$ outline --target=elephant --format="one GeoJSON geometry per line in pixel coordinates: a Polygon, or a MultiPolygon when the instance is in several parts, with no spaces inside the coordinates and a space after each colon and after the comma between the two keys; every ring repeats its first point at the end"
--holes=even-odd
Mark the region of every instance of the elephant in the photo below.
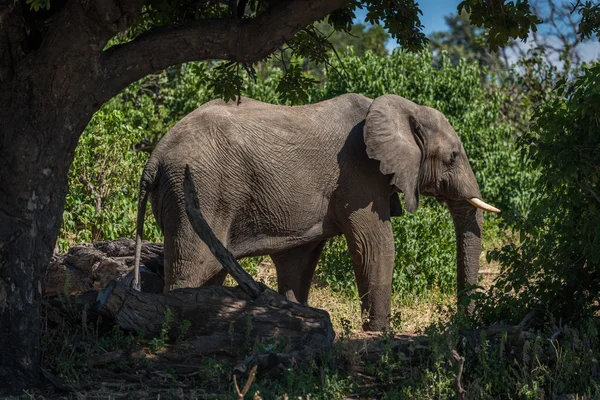
{"type": "Polygon", "coordinates": [[[226,273],[192,228],[186,214],[183,189],[184,169],[189,164],[197,188],[200,208],[215,234],[236,258],[269,254],[276,268],[278,291],[289,300],[306,304],[313,275],[327,239],[344,234],[350,252],[363,314],[367,317],[362,329],[378,331],[389,327],[395,245],[390,218],[402,214],[399,192],[404,194],[404,208],[413,214],[418,208],[420,195],[433,196],[448,206],[453,219],[457,241],[458,292],[477,282],[482,230],[482,210],[500,212],[484,202],[463,146],[451,125],[441,112],[396,95],[385,95],[373,99],[357,94],[346,94],[306,106],[273,105],[243,97],[240,104],[215,100],[208,102],[186,116],[159,141],[142,173],[138,205],[136,266],[138,266],[147,198],[164,236],[165,292],[177,287],[193,287],[223,283],[226,273]]]}

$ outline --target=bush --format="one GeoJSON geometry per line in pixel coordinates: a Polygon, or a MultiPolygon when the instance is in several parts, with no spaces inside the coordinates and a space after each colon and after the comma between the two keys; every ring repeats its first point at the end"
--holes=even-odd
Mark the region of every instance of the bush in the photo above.
{"type": "MultiPolygon", "coordinates": [[[[131,119],[133,114],[140,111],[132,108],[130,103],[119,103],[111,101],[96,113],[81,138],[69,174],[69,191],[67,195],[62,228],[58,243],[60,251],[66,251],[71,243],[86,242],[130,236],[135,229],[137,205],[136,200],[140,173],[148,157],[145,153],[135,153],[132,149],[133,143],[140,142],[145,132],[139,127],[128,122],[127,117],[131,119]]],[[[160,235],[156,226],[150,217],[146,222],[146,235],[152,240],[158,239],[160,235]]]]}
{"type": "Polygon", "coordinates": [[[521,234],[521,243],[508,245],[490,255],[503,264],[504,273],[488,295],[488,300],[482,309],[484,317],[518,320],[527,310],[536,309],[547,315],[567,321],[586,319],[599,310],[598,295],[600,288],[600,130],[598,106],[600,102],[600,63],[594,63],[579,72],[574,79],[560,81],[555,91],[556,96],[540,106],[534,117],[535,123],[523,142],[523,151],[528,152],[538,168],[543,171],[536,183],[537,190],[527,217],[516,221],[521,234]]]}

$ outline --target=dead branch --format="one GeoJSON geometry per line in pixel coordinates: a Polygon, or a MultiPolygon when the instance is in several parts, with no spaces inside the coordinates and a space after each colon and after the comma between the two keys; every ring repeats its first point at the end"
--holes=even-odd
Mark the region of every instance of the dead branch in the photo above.
{"type": "Polygon", "coordinates": [[[247,394],[254,380],[258,366],[256,365],[255,365],[250,372],[249,376],[245,385],[244,386],[243,390],[240,391],[237,381],[237,379],[235,375],[233,375],[233,379],[236,391],[238,398],[238,400],[243,400],[245,395],[247,394]]]}
{"type": "Polygon", "coordinates": [[[455,370],[454,378],[457,391],[460,400],[464,400],[466,392],[462,386],[461,381],[464,366],[465,358],[459,355],[456,350],[452,350],[451,355],[452,356],[451,361],[454,366],[455,370]]]}

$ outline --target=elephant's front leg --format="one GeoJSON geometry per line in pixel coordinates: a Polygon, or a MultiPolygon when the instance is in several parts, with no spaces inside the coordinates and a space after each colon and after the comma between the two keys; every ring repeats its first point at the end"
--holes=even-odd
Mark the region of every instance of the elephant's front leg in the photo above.
{"type": "Polygon", "coordinates": [[[392,228],[388,212],[384,210],[380,212],[374,211],[374,207],[369,206],[353,212],[349,217],[349,223],[344,232],[352,258],[359,295],[361,299],[361,307],[363,315],[369,318],[363,324],[363,329],[367,331],[378,331],[388,328],[389,324],[394,257],[394,241],[392,228]]]}

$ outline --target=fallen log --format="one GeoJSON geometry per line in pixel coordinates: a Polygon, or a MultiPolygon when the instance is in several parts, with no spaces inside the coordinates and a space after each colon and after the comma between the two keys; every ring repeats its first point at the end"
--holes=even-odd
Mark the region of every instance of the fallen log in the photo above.
{"type": "MultiPolygon", "coordinates": [[[[95,290],[100,290],[113,280],[129,285],[131,281],[134,261],[135,241],[127,238],[121,238],[116,240],[91,243],[78,244],[71,247],[67,254],[55,254],[49,264],[45,267],[42,282],[42,297],[50,297],[65,294],[72,294],[95,290]]],[[[162,276],[164,263],[163,252],[163,245],[159,243],[143,242],[141,255],[142,269],[142,290],[151,293],[159,293],[163,291],[164,283],[162,276]]]]}
{"type": "Polygon", "coordinates": [[[109,286],[97,295],[97,312],[103,316],[112,320],[122,328],[131,331],[142,333],[148,338],[158,337],[165,335],[172,340],[183,340],[193,338],[190,342],[195,353],[214,353],[219,352],[236,353],[241,349],[251,349],[256,341],[266,343],[275,338],[282,341],[273,347],[285,352],[302,351],[308,348],[318,351],[331,346],[335,336],[327,312],[288,301],[276,292],[264,287],[259,296],[255,300],[240,287],[211,286],[199,288],[178,289],[165,294],[152,294],[140,292],[113,281],[109,286]]]}

